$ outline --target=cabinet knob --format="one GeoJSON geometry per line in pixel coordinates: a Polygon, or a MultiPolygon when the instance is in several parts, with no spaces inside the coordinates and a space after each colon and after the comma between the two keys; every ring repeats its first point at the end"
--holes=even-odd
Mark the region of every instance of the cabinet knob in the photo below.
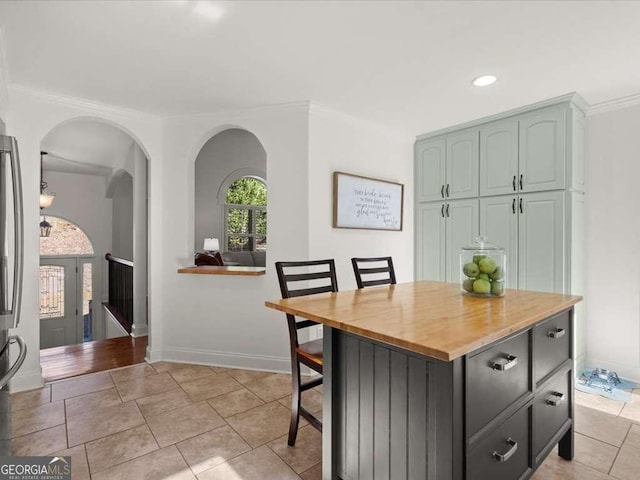
{"type": "Polygon", "coordinates": [[[504,371],[508,370],[517,365],[518,361],[517,357],[513,355],[507,354],[502,360],[506,360],[506,362],[504,363],[497,361],[492,362],[491,367],[494,370],[500,371],[504,371]]]}
{"type": "Polygon", "coordinates": [[[557,392],[551,392],[551,397],[546,400],[546,404],[552,406],[557,406],[564,400],[565,396],[563,393],[557,392]]]}
{"type": "Polygon", "coordinates": [[[503,454],[501,454],[496,451],[493,452],[493,458],[499,462],[503,463],[507,461],[514,455],[518,447],[518,443],[510,437],[506,441],[510,448],[503,454]]]}
{"type": "Polygon", "coordinates": [[[566,332],[564,328],[556,328],[555,330],[551,330],[547,332],[547,337],[555,339],[560,338],[564,336],[566,332]]]}

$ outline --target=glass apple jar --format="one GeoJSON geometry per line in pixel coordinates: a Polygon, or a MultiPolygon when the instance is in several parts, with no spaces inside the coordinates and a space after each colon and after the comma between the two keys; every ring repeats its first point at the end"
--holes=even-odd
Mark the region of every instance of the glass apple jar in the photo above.
{"type": "Polygon", "coordinates": [[[461,290],[464,295],[483,297],[504,297],[506,281],[506,257],[504,249],[489,242],[486,236],[478,236],[473,243],[462,248],[460,256],[460,278],[461,290]]]}

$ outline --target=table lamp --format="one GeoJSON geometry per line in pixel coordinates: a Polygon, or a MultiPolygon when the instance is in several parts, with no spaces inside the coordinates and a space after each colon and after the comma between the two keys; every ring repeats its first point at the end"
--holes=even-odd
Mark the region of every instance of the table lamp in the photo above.
{"type": "Polygon", "coordinates": [[[218,238],[205,238],[204,241],[203,250],[211,253],[219,251],[220,247],[218,238]]]}

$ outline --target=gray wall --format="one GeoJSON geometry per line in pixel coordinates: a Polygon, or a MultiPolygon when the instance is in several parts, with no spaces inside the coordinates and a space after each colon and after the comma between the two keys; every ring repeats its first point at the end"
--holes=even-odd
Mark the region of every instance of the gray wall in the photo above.
{"type": "Polygon", "coordinates": [[[223,204],[218,202],[218,197],[220,189],[235,171],[239,176],[250,175],[258,176],[266,180],[266,152],[257,138],[250,132],[239,129],[228,129],[214,136],[203,146],[195,161],[195,220],[194,251],[202,251],[204,237],[215,237],[220,239],[222,251],[223,232],[223,204]]]}
{"type": "Polygon", "coordinates": [[[117,257],[123,258],[129,260],[133,260],[133,179],[129,173],[124,172],[121,177],[116,180],[116,184],[113,193],[113,219],[112,242],[112,254],[117,257]]]}
{"type": "Polygon", "coordinates": [[[0,135],[2,135],[6,134],[6,126],[2,118],[0,118],[0,135]]]}

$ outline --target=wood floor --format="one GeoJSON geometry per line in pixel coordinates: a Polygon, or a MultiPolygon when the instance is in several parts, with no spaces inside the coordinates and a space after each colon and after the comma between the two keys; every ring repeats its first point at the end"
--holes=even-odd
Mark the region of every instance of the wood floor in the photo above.
{"type": "Polygon", "coordinates": [[[44,380],[48,382],[111,369],[140,363],[144,361],[148,340],[148,336],[135,338],[128,336],[73,345],[44,349],[40,351],[40,357],[44,380]]]}

